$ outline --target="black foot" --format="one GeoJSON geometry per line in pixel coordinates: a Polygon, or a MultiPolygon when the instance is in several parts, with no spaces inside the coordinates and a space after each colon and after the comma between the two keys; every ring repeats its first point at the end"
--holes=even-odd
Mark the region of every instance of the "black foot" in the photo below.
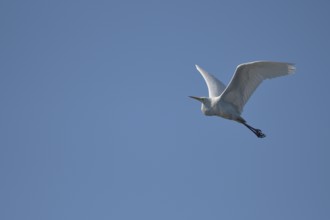
{"type": "Polygon", "coordinates": [[[245,123],[242,124],[244,125],[255,134],[258,138],[263,138],[267,136],[263,133],[262,132],[260,129],[253,128],[253,127],[245,123]]]}
{"type": "Polygon", "coordinates": [[[257,129],[256,128],[255,133],[258,138],[263,138],[267,136],[263,133],[262,132],[260,129],[257,129]]]}

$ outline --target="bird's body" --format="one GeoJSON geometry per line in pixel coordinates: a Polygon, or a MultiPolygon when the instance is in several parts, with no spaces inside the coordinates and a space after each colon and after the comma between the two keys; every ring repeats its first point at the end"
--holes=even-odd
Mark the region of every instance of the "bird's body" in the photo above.
{"type": "Polygon", "coordinates": [[[267,61],[254,61],[256,62],[245,63],[238,66],[230,82],[227,87],[221,82],[213,76],[198,66],[196,65],[197,70],[201,73],[208,87],[209,97],[201,97],[189,96],[203,103],[201,109],[204,114],[208,116],[217,116],[236,121],[243,124],[256,134],[259,137],[266,137],[260,130],[252,127],[246,123],[246,122],[241,116],[244,106],[252,94],[264,79],[270,79],[276,77],[287,75],[294,72],[295,68],[293,64],[267,61]]]}
{"type": "Polygon", "coordinates": [[[202,105],[201,109],[204,114],[208,116],[219,116],[227,119],[234,120],[240,120],[240,113],[238,112],[236,107],[230,103],[227,102],[221,99],[221,96],[217,96],[219,97],[215,97],[207,98],[202,104],[202,105]]]}

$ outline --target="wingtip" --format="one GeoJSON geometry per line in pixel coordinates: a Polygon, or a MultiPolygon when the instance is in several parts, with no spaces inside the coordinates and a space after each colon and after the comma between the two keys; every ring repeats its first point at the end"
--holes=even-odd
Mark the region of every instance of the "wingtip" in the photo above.
{"type": "Polygon", "coordinates": [[[199,69],[199,67],[196,63],[195,65],[196,69],[199,69]]]}
{"type": "Polygon", "coordinates": [[[290,74],[295,73],[296,69],[295,64],[291,63],[288,65],[288,73],[290,74]]]}

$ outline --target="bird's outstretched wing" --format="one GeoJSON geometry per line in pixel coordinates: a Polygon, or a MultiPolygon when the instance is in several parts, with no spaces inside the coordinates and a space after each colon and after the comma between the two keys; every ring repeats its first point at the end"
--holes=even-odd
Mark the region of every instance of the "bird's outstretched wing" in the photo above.
{"type": "Polygon", "coordinates": [[[295,70],[294,64],[289,63],[273,62],[265,61],[257,61],[255,62],[245,63],[238,66],[231,80],[226,89],[223,93],[221,97],[222,100],[234,105],[241,114],[244,106],[250,97],[263,80],[272,78],[282,76],[293,73],[295,70]]]}
{"type": "Polygon", "coordinates": [[[200,67],[197,65],[196,64],[196,69],[200,72],[204,79],[207,85],[208,89],[209,97],[216,97],[222,94],[223,91],[225,90],[226,86],[220,81],[212,75],[208,73],[200,67]]]}

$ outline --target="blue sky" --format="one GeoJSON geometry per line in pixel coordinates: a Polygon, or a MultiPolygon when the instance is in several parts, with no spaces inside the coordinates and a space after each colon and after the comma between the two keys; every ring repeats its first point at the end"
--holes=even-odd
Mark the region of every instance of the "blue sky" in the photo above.
{"type": "Polygon", "coordinates": [[[3,0],[0,4],[0,56],[1,60],[0,71],[0,176],[0,219],[14,220],[23,219],[39,220],[78,219],[151,220],[186,219],[271,220],[312,219],[325,220],[330,218],[329,125],[329,53],[330,49],[329,12],[330,4],[326,1],[171,1],[114,1],[61,1],[27,1],[3,0]],[[297,65],[297,74],[264,82],[257,90],[245,107],[243,117],[252,125],[263,130],[267,137],[259,140],[249,130],[235,122],[215,117],[205,117],[200,111],[200,104],[187,96],[207,96],[207,86],[193,65],[198,64],[227,84],[238,64],[255,60],[291,61],[297,65]]]}

